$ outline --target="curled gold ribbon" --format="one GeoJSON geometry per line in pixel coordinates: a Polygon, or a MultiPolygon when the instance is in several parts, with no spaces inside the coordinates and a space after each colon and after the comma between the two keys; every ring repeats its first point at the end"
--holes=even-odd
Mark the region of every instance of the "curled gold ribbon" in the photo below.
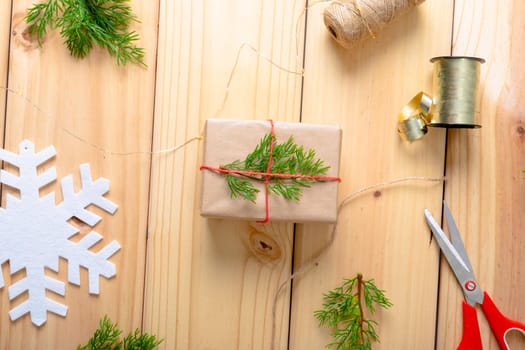
{"type": "Polygon", "coordinates": [[[427,126],[450,128],[480,128],[480,99],[478,90],[480,71],[480,65],[486,61],[482,58],[465,56],[440,56],[430,59],[434,65],[433,86],[433,93],[432,97],[422,92],[418,93],[403,109],[399,115],[398,132],[402,139],[411,142],[419,139],[427,133],[427,126]]]}
{"type": "Polygon", "coordinates": [[[403,108],[398,117],[398,132],[401,138],[406,141],[412,142],[421,138],[427,133],[427,125],[430,121],[431,116],[432,98],[423,92],[420,92],[412,98],[403,108]]]}

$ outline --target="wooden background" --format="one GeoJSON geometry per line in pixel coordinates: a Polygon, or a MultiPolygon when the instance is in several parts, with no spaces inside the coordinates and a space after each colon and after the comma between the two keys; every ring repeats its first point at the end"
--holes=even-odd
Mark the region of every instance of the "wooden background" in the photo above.
{"type": "MultiPolygon", "coordinates": [[[[518,0],[429,0],[382,31],[375,40],[368,40],[351,50],[340,49],[330,38],[321,20],[325,2],[250,0],[163,0],[131,2],[141,22],[135,25],[146,53],[147,70],[136,66],[120,67],[100,48],[82,62],[70,57],[57,32],[50,33],[41,49],[27,33],[23,18],[32,0],[0,1],[0,124],[3,147],[13,152],[25,137],[33,141],[38,151],[52,144],[57,148],[56,165],[59,178],[73,172],[78,183],[78,164],[89,161],[94,177],[104,176],[112,182],[108,198],[120,205],[114,217],[101,212],[104,219],[97,227],[106,242],[117,239],[123,248],[111,259],[117,266],[117,277],[101,281],[101,295],[89,296],[86,271],[82,271],[81,286],[67,285],[65,298],[50,296],[70,306],[66,319],[49,313],[46,325],[36,328],[27,315],[12,323],[6,312],[21,301],[8,302],[7,288],[0,290],[0,349],[73,349],[88,339],[106,313],[127,332],[137,327],[165,338],[160,349],[264,349],[280,349],[322,349],[330,339],[328,329],[319,328],[312,312],[322,305],[322,295],[359,271],[386,290],[395,307],[377,314],[381,341],[374,349],[455,349],[461,337],[461,290],[431,239],[422,212],[426,206],[439,218],[442,198],[447,200],[457,220],[478,279],[506,315],[525,323],[525,180],[521,170],[525,168],[525,65],[525,4],[518,0]],[[264,226],[250,222],[202,219],[199,214],[201,142],[193,142],[175,152],[161,153],[199,135],[206,119],[215,117],[341,124],[343,131],[340,200],[365,186],[409,176],[446,177],[446,183],[409,182],[362,193],[342,209],[334,244],[316,262],[316,266],[286,286],[275,299],[276,291],[292,272],[300,270],[330,239],[330,225],[273,223],[264,226]],[[431,130],[422,141],[406,145],[396,134],[397,112],[417,91],[431,91],[431,57],[452,54],[485,57],[481,78],[482,130],[431,130]],[[274,300],[276,329],[272,332],[274,300]]],[[[478,312],[486,349],[498,349],[482,314],[478,312]]],[[[512,349],[525,349],[525,337],[513,333],[509,338],[512,349]]],[[[8,263],[2,266],[6,287],[24,275],[9,276],[8,263]]],[[[65,279],[68,264],[61,260],[59,277],[65,279]]]]}

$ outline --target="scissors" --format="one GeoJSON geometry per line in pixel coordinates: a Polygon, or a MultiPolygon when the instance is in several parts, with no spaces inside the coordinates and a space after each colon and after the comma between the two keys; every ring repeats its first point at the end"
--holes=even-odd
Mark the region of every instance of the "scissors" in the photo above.
{"type": "Polygon", "coordinates": [[[501,349],[510,350],[506,337],[507,333],[512,330],[517,330],[525,335],[525,325],[510,319],[505,316],[500,312],[487,292],[481,290],[475,276],[457,227],[446,202],[444,200],[444,211],[450,235],[450,241],[440,226],[433,217],[428,209],[424,211],[426,219],[438,244],[454,273],[463,291],[465,299],[462,304],[463,314],[463,332],[462,339],[457,349],[460,350],[478,350],[482,349],[482,344],[477,315],[475,307],[479,304],[501,349]]]}

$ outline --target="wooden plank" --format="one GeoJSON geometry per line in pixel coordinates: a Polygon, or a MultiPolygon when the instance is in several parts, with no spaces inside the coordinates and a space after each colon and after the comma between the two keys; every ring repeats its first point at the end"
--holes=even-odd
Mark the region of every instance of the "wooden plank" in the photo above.
{"type": "MultiPolygon", "coordinates": [[[[369,40],[350,50],[340,49],[330,38],[322,22],[323,5],[315,6],[308,15],[303,121],[340,123],[343,128],[343,145],[340,193],[340,200],[361,188],[378,183],[410,176],[442,177],[446,134],[440,129],[432,129],[423,140],[411,144],[403,143],[396,133],[397,115],[404,104],[421,89],[431,92],[432,65],[428,62],[431,57],[449,53],[452,24],[452,1],[427,0],[419,7],[390,25],[373,40],[369,40]]],[[[341,212],[335,241],[327,253],[320,258],[313,270],[297,279],[293,285],[291,336],[291,349],[320,349],[330,342],[330,331],[319,327],[312,313],[322,307],[322,294],[341,284],[344,278],[351,278],[361,271],[366,279],[373,278],[380,287],[386,290],[394,305],[391,310],[378,312],[374,317],[379,323],[380,344],[374,345],[374,349],[431,349],[434,343],[438,272],[437,251],[429,245],[429,236],[423,214],[425,206],[439,215],[443,186],[439,183],[408,182],[364,193],[352,200],[341,212]]],[[[301,269],[317,251],[329,241],[331,227],[319,225],[302,225],[296,238],[295,255],[295,270],[301,269]]]]}
{"type": "MultiPolygon", "coordinates": [[[[95,250],[116,239],[123,248],[110,259],[117,267],[117,276],[109,280],[101,279],[99,296],[92,296],[88,294],[86,270],[81,272],[81,286],[66,285],[66,298],[54,295],[50,297],[70,306],[66,319],[49,313],[46,324],[39,328],[34,326],[27,315],[12,323],[6,312],[21,301],[7,302],[7,288],[1,289],[0,340],[3,349],[71,349],[91,336],[101,318],[107,314],[127,332],[140,325],[142,314],[150,158],[148,154],[151,144],[158,2],[133,1],[133,7],[141,22],[133,26],[141,35],[140,45],[146,48],[148,69],[137,66],[119,67],[105,51],[97,48],[83,62],[70,57],[56,30],[50,34],[41,49],[27,34],[23,18],[27,9],[34,1],[15,1],[13,10],[12,43],[10,53],[9,86],[15,93],[8,95],[6,131],[6,148],[15,152],[19,143],[26,138],[34,141],[37,151],[54,144],[57,151],[56,159],[45,167],[56,165],[58,178],[73,173],[76,188],[79,188],[79,163],[90,162],[93,178],[104,177],[110,180],[111,186],[107,197],[119,205],[118,211],[112,216],[97,210],[104,220],[94,228],[105,237],[95,250]],[[145,150],[144,154],[119,155],[110,152],[131,152],[145,150]]],[[[59,279],[66,280],[67,263],[61,260],[59,279]]],[[[51,186],[42,193],[55,191],[60,202],[61,196],[57,187],[51,186]]],[[[10,278],[4,273],[7,286],[21,275],[10,278]]],[[[88,227],[80,227],[82,233],[86,233],[88,227]]]]}
{"type": "MultiPolygon", "coordinates": [[[[10,31],[11,9],[11,1],[4,1],[0,3],[0,109],[1,113],[0,124],[0,130],[2,130],[2,135],[0,141],[3,146],[5,116],[6,106],[6,101],[8,92],[7,87],[7,79],[9,55],[9,44],[11,35],[10,31]]],[[[0,336],[0,348],[4,349],[8,349],[8,342],[6,338],[0,336]]],[[[2,299],[0,302],[2,312],[7,309],[4,306],[5,304],[2,299]]],[[[3,297],[7,294],[0,291],[0,297],[3,297]]],[[[3,271],[7,272],[7,269],[3,269],[0,265],[0,272],[3,271]]],[[[3,325],[1,329],[5,329],[3,325]]]]}
{"type": "MultiPolygon", "coordinates": [[[[10,30],[11,6],[12,6],[11,1],[3,1],[0,5],[0,108],[2,117],[0,119],[0,130],[4,130],[4,123],[5,119],[4,116],[7,91],[5,88],[7,87],[7,73],[9,52],[10,30]]],[[[1,141],[3,145],[3,134],[2,132],[1,141]]]]}
{"type": "MultiPolygon", "coordinates": [[[[199,170],[201,145],[193,143],[176,152],[153,156],[152,171],[144,328],[166,339],[160,349],[269,349],[272,329],[272,308],[274,295],[280,283],[290,272],[292,251],[292,225],[283,223],[264,226],[229,220],[204,219],[199,216],[200,178],[199,170]]],[[[294,71],[301,57],[296,57],[296,20],[304,6],[302,1],[251,1],[233,0],[218,2],[178,0],[161,2],[154,138],[153,147],[156,152],[182,144],[200,133],[206,119],[214,117],[241,119],[272,119],[282,121],[299,121],[301,77],[270,64],[268,58],[283,68],[294,71]]],[[[286,347],[288,335],[289,291],[284,291],[277,306],[276,347],[281,349],[286,347]]]]}
{"type": "MultiPolygon", "coordinates": [[[[523,41],[525,21],[521,15],[525,10],[525,4],[521,1],[474,1],[463,0],[455,2],[454,37],[453,55],[477,55],[486,59],[486,63],[481,66],[482,130],[450,130],[446,169],[448,179],[445,196],[461,231],[473,267],[482,288],[488,292],[501,311],[510,318],[525,322],[525,307],[523,303],[525,280],[525,237],[522,232],[525,225],[525,181],[521,172],[525,167],[524,141],[525,137],[525,93],[522,87],[525,71],[523,64],[525,57],[525,45],[523,41]]],[[[444,263],[441,276],[439,321],[437,349],[454,348],[460,342],[462,331],[461,292],[448,266],[444,263]]],[[[485,350],[499,348],[482,313],[477,312],[485,350]]],[[[510,349],[525,348],[525,338],[514,331],[509,338],[510,349]]]]}

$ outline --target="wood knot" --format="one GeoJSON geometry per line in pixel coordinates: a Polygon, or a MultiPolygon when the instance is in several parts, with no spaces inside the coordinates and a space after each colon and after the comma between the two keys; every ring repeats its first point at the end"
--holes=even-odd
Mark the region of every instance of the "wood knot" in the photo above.
{"type": "MultiPolygon", "coordinates": [[[[13,20],[13,24],[12,35],[14,44],[18,47],[20,47],[27,51],[35,49],[39,47],[36,37],[29,32],[29,25],[25,22],[25,13],[19,13],[14,15],[13,20]]],[[[46,38],[42,38],[42,42],[44,42],[46,38]]]]}
{"type": "Polygon", "coordinates": [[[525,126],[520,120],[516,123],[518,124],[514,124],[512,132],[515,142],[521,145],[525,142],[525,126]]]}
{"type": "Polygon", "coordinates": [[[282,254],[282,250],[279,245],[272,237],[265,233],[257,230],[251,226],[249,236],[249,242],[248,246],[250,250],[257,259],[265,263],[271,263],[280,260],[282,254]]]}

